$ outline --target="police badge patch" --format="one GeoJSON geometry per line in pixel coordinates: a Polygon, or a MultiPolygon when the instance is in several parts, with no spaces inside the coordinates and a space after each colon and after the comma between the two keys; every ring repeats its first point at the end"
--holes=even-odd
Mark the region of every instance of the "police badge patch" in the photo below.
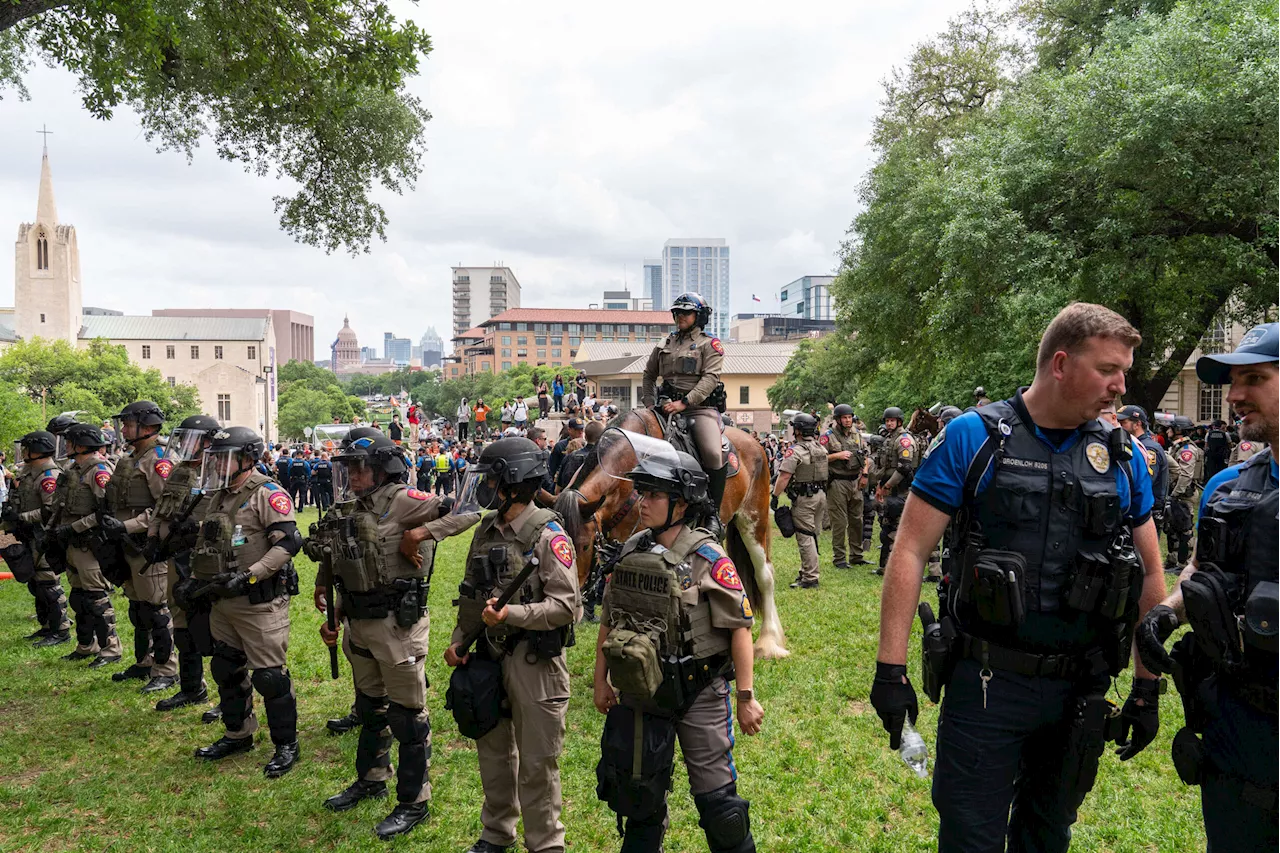
{"type": "Polygon", "coordinates": [[[173,464],[170,460],[161,458],[157,460],[154,467],[156,473],[163,479],[167,479],[171,472],[173,467],[173,464]]]}
{"type": "Polygon", "coordinates": [[[723,355],[725,351],[723,346],[721,342],[718,338],[713,337],[711,340],[711,345],[714,350],[719,354],[723,355]]]}
{"type": "Polygon", "coordinates": [[[423,501],[429,498],[427,494],[419,490],[412,488],[406,490],[406,495],[411,498],[416,500],[423,501]]]}
{"type": "Polygon", "coordinates": [[[1191,463],[1194,459],[1194,452],[1189,447],[1185,447],[1180,451],[1179,456],[1180,460],[1185,463],[1191,463]]]}
{"type": "Polygon", "coordinates": [[[46,477],[41,482],[40,486],[43,493],[50,494],[54,493],[56,490],[57,482],[56,478],[50,477],[46,477]]]}
{"type": "Polygon", "coordinates": [[[105,488],[109,482],[111,477],[110,473],[104,469],[99,469],[94,476],[94,482],[98,488],[105,488]]]}
{"type": "Polygon", "coordinates": [[[269,506],[279,514],[286,515],[291,512],[293,508],[291,500],[286,492],[280,491],[274,491],[270,496],[268,500],[269,506]]]}
{"type": "Polygon", "coordinates": [[[727,589],[741,591],[743,587],[733,562],[727,557],[723,557],[712,567],[712,578],[718,584],[727,589]]]}
{"type": "Polygon", "coordinates": [[[570,567],[573,565],[574,555],[573,549],[566,537],[562,535],[558,535],[551,541],[551,550],[558,560],[566,567],[570,567]]]}
{"type": "Polygon", "coordinates": [[[1094,442],[1089,444],[1086,449],[1086,455],[1089,462],[1096,472],[1100,473],[1104,473],[1110,468],[1110,457],[1106,446],[1101,443],[1094,442]]]}

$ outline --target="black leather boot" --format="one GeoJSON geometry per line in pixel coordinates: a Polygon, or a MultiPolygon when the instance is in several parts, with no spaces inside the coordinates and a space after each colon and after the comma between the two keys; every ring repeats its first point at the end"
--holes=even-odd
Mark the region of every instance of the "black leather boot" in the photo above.
{"type": "Polygon", "coordinates": [[[169,689],[177,683],[177,678],[174,676],[154,676],[140,689],[140,693],[147,694],[169,689]]]}
{"type": "Polygon", "coordinates": [[[34,643],[32,647],[39,648],[44,648],[63,644],[70,641],[70,631],[56,631],[49,634],[42,639],[34,643]]]}
{"type": "Polygon", "coordinates": [[[222,711],[220,706],[215,706],[204,712],[201,718],[201,722],[206,725],[214,723],[218,721],[222,718],[222,711]]]}
{"type": "Polygon", "coordinates": [[[410,804],[402,803],[398,804],[389,816],[375,826],[375,832],[380,840],[389,840],[394,837],[408,832],[429,816],[429,804],[425,802],[410,804]]]}
{"type": "Polygon", "coordinates": [[[341,718],[330,719],[326,723],[326,727],[333,735],[342,735],[354,730],[361,725],[359,718],[355,713],[351,713],[341,718]]]}
{"type": "Polygon", "coordinates": [[[119,662],[122,658],[118,655],[110,656],[98,654],[88,666],[92,669],[98,669],[119,662]]]}
{"type": "Polygon", "coordinates": [[[150,667],[145,667],[135,663],[129,666],[126,670],[112,674],[111,680],[115,682],[121,682],[133,679],[142,680],[146,680],[150,678],[150,667]]]}
{"type": "Polygon", "coordinates": [[[385,781],[376,781],[358,780],[341,792],[325,800],[323,804],[325,808],[335,812],[342,812],[355,808],[362,800],[369,799],[382,798],[387,796],[387,787],[385,781]]]}
{"type": "Polygon", "coordinates": [[[77,649],[61,657],[62,660],[71,661],[76,661],[89,659],[98,657],[95,653],[81,651],[77,649]]]}
{"type": "Polygon", "coordinates": [[[264,767],[264,773],[267,778],[279,778],[291,770],[297,762],[299,757],[299,746],[297,740],[290,743],[276,745],[273,757],[264,767]]]}
{"type": "Polygon", "coordinates": [[[251,751],[254,747],[253,737],[239,738],[232,738],[224,736],[212,745],[196,749],[194,753],[196,758],[211,761],[219,760],[243,752],[251,751]]]}
{"type": "Polygon", "coordinates": [[[178,708],[207,701],[208,697],[207,690],[203,682],[195,693],[181,690],[175,695],[159,701],[156,706],[156,710],[161,711],[174,710],[178,708]]]}
{"type": "Polygon", "coordinates": [[[464,853],[508,853],[514,849],[516,845],[506,846],[500,846],[488,841],[484,839],[479,839],[464,853]]]}

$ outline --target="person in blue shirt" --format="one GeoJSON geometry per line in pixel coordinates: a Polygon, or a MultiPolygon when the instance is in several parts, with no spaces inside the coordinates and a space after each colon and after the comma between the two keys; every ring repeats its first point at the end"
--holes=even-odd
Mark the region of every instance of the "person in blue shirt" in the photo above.
{"type": "Polygon", "coordinates": [[[1153,503],[1152,516],[1159,530],[1168,501],[1169,469],[1167,455],[1162,447],[1150,431],[1148,416],[1145,410],[1135,405],[1126,405],[1116,413],[1120,426],[1140,443],[1145,455],[1148,472],[1152,480],[1153,503]]]}
{"type": "Polygon", "coordinates": [[[1227,399],[1241,423],[1240,439],[1268,443],[1268,447],[1244,462],[1222,470],[1208,480],[1200,504],[1196,551],[1172,594],[1148,612],[1137,632],[1136,645],[1143,660],[1153,672],[1173,672],[1188,723],[1173,739],[1173,762],[1182,781],[1200,786],[1208,850],[1276,850],[1279,845],[1277,754],[1280,750],[1277,719],[1277,624],[1280,620],[1278,549],[1278,470],[1274,453],[1280,430],[1280,328],[1275,322],[1251,328],[1233,353],[1201,356],[1196,365],[1198,378],[1208,384],[1231,383],[1227,399]],[[1164,645],[1179,625],[1189,623],[1192,629],[1166,653],[1164,645]]]}
{"type": "Polygon", "coordinates": [[[311,466],[304,458],[301,450],[295,450],[288,469],[288,489],[296,507],[299,511],[305,508],[310,490],[311,466]]]}
{"type": "MultiPolygon", "coordinates": [[[[1093,784],[1104,748],[1108,685],[1130,662],[1134,623],[1164,596],[1163,572],[1152,510],[1151,480],[1139,447],[1127,433],[1098,418],[1125,390],[1125,376],[1141,337],[1126,320],[1104,306],[1073,302],[1050,323],[1039,346],[1034,382],[1013,396],[954,418],[933,440],[913,481],[884,579],[876,672],[870,699],[897,750],[905,719],[916,720],[917,700],[905,663],[926,560],[947,531],[938,638],[926,659],[924,683],[932,701],[945,691],[938,728],[933,800],[940,816],[939,851],[1066,851],[1078,809],[1093,784]]],[[[1120,758],[1127,761],[1157,736],[1159,682],[1137,662],[1133,690],[1120,715],[1120,758]]]]}
{"type": "Polygon", "coordinates": [[[287,450],[282,446],[278,446],[277,449],[278,456],[275,465],[275,476],[278,483],[286,489],[288,489],[290,480],[289,474],[290,464],[290,456],[287,450]]]}

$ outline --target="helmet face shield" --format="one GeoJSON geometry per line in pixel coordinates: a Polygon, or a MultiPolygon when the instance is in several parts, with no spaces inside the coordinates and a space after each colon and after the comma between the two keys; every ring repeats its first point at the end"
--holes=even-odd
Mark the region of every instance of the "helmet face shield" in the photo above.
{"type": "Polygon", "coordinates": [[[679,468],[680,462],[674,447],[666,441],[646,435],[611,427],[603,432],[598,442],[597,449],[601,469],[612,478],[629,481],[631,472],[643,462],[650,460],[659,461],[673,469],[679,468]]]}
{"type": "Polygon", "coordinates": [[[468,472],[462,486],[459,488],[451,514],[460,515],[480,512],[489,509],[496,509],[499,504],[498,491],[487,474],[472,470],[468,472]]]}
{"type": "Polygon", "coordinates": [[[220,447],[205,450],[202,455],[202,463],[200,479],[200,487],[202,491],[209,492],[227,489],[241,472],[241,459],[242,449],[234,447],[220,447]]]}
{"type": "Polygon", "coordinates": [[[70,454],[70,446],[63,435],[56,435],[56,441],[55,460],[63,460],[68,458],[70,454]]]}
{"type": "Polygon", "coordinates": [[[378,484],[374,469],[367,457],[359,456],[339,456],[331,459],[332,467],[333,496],[336,503],[350,502],[373,491],[378,484]]]}
{"type": "Polygon", "coordinates": [[[166,456],[176,463],[189,462],[202,460],[204,450],[212,440],[207,432],[202,430],[182,429],[174,429],[168,440],[166,456]]]}

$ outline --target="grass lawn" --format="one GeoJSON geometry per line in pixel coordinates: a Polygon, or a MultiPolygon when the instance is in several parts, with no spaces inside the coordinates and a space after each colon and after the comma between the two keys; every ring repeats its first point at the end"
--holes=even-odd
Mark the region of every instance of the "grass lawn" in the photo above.
{"type": "MultiPolygon", "coordinates": [[[[108,673],[58,659],[71,645],[35,651],[20,639],[34,628],[31,598],[23,586],[0,582],[0,851],[151,851],[386,850],[371,829],[391,808],[384,799],[335,816],[320,803],[353,780],[356,736],[330,737],[324,720],[346,713],[353,694],[345,659],[340,681],[329,680],[327,652],[316,631],[322,617],[310,606],[314,564],[299,556],[303,593],[292,602],[291,668],[299,703],[302,762],[283,780],[267,781],[260,770],[271,754],[264,718],[255,751],[215,764],[198,763],[190,753],[220,736],[222,727],[200,725],[201,707],[160,714],[138,691],[141,682],[112,683],[108,673]]],[[[832,570],[828,536],[824,536],[822,588],[804,591],[785,588],[798,571],[795,541],[776,539],[779,605],[792,657],[757,665],[756,690],[766,712],[764,731],[752,739],[736,734],[740,792],[750,800],[754,834],[761,851],[935,850],[937,820],[926,780],[918,780],[887,747],[887,738],[868,700],[874,665],[880,583],[866,568],[832,570]]],[[[1160,739],[1125,765],[1108,753],[1076,827],[1073,849],[1094,851],[1190,851],[1204,848],[1197,790],[1180,784],[1169,757],[1171,738],[1181,724],[1181,705],[1172,691],[1163,701],[1160,739]]],[[[461,737],[443,704],[448,672],[441,655],[454,622],[451,602],[462,573],[467,535],[440,548],[433,585],[429,704],[434,735],[431,820],[390,846],[431,851],[463,851],[479,836],[482,797],[473,743],[461,737]]],[[[603,718],[592,707],[590,677],[596,627],[583,624],[568,655],[573,686],[562,772],[569,849],[617,850],[614,816],[595,798],[595,767],[603,718]]],[[[667,850],[706,850],[682,768],[677,766],[667,850]]],[[[938,710],[922,697],[920,728],[933,751],[938,710]]],[[[133,641],[122,594],[114,599],[127,658],[133,641]]],[[[918,685],[918,628],[911,669],[918,685]]],[[[310,509],[298,519],[302,530],[316,517],[310,509]]]]}

